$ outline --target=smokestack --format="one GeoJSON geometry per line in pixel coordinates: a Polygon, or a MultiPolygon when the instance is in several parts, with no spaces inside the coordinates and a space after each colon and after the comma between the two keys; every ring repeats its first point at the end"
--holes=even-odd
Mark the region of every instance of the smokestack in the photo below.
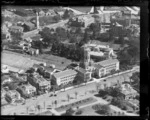
{"type": "Polygon", "coordinates": [[[37,29],[39,29],[39,14],[40,13],[36,12],[37,18],[37,29]]]}

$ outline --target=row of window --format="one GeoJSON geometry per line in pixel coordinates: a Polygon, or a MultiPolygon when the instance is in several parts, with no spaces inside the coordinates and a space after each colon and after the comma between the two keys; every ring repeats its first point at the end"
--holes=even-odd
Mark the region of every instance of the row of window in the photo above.
{"type": "Polygon", "coordinates": [[[105,67],[108,68],[112,66],[116,66],[116,62],[115,64],[111,64],[105,67]]]}
{"type": "Polygon", "coordinates": [[[61,78],[60,77],[61,81],[68,79],[71,79],[75,77],[77,75],[72,75],[70,76],[65,77],[61,78]]]}
{"type": "Polygon", "coordinates": [[[109,70],[117,68],[115,67],[117,66],[112,66],[108,68],[106,68],[106,71],[109,70]]]}
{"type": "Polygon", "coordinates": [[[72,75],[60,78],[63,79],[68,78],[76,76],[76,74],[74,75],[72,75]]]}

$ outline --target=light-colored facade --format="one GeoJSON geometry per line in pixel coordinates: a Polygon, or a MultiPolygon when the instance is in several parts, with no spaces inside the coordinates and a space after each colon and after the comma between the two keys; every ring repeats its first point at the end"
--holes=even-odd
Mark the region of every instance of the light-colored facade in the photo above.
{"type": "Polygon", "coordinates": [[[131,84],[122,84],[121,87],[121,93],[125,96],[123,97],[127,100],[129,100],[133,98],[138,95],[139,95],[136,90],[133,89],[130,85],[131,84]]]}
{"type": "Polygon", "coordinates": [[[100,61],[102,62],[95,63],[94,68],[95,66],[95,70],[98,76],[101,77],[109,73],[113,70],[117,71],[118,69],[119,71],[119,61],[116,59],[107,59],[109,60],[100,61]]]}
{"type": "Polygon", "coordinates": [[[53,74],[52,80],[55,80],[58,86],[62,84],[68,84],[69,82],[73,82],[74,78],[76,77],[77,73],[75,70],[69,69],[71,70],[67,70],[56,73],[53,74]]]}
{"type": "Polygon", "coordinates": [[[22,98],[21,97],[19,93],[20,92],[18,92],[15,90],[11,90],[7,92],[5,96],[6,98],[7,99],[11,101],[9,102],[13,102],[12,103],[16,101],[14,100],[18,100],[22,98]]]}

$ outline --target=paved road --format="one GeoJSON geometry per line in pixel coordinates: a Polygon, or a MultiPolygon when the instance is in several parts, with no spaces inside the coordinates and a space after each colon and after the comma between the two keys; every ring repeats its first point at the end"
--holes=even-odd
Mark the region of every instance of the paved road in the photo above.
{"type": "MultiPolygon", "coordinates": [[[[2,114],[6,115],[12,112],[16,111],[16,113],[20,114],[20,112],[26,112],[26,107],[28,106],[32,106],[36,104],[41,104],[42,107],[45,100],[46,104],[47,105],[52,105],[52,101],[57,100],[58,102],[58,106],[64,104],[62,105],[67,104],[70,102],[73,102],[77,100],[73,98],[75,98],[75,94],[74,94],[76,90],[79,93],[78,98],[79,96],[78,100],[82,98],[87,94],[88,96],[88,93],[87,91],[95,90],[96,92],[97,88],[96,87],[97,83],[95,81],[94,83],[86,84],[88,85],[77,88],[68,90],[64,92],[57,93],[57,97],[49,97],[49,94],[47,94],[40,96],[35,100],[29,99],[26,101],[26,105],[18,105],[13,107],[9,107],[4,109],[2,109],[2,114]],[[69,94],[72,98],[68,103],[67,99],[67,94],[69,94]]],[[[103,84],[116,82],[117,80],[122,81],[127,80],[125,81],[129,81],[128,77],[133,73],[128,72],[130,73],[126,73],[121,76],[125,76],[124,77],[118,76],[113,77],[108,79],[107,80],[106,82],[102,81],[100,82],[101,86],[103,84]]],[[[89,94],[93,94],[91,93],[89,93],[89,94]]]]}
{"type": "MultiPolygon", "coordinates": [[[[68,22],[68,20],[65,20],[61,21],[57,23],[52,24],[44,26],[44,27],[53,28],[59,27],[64,25],[64,24],[68,22]]],[[[23,38],[29,37],[32,36],[32,37],[36,35],[37,33],[38,35],[39,30],[37,29],[29,32],[27,32],[23,34],[23,38]]]]}

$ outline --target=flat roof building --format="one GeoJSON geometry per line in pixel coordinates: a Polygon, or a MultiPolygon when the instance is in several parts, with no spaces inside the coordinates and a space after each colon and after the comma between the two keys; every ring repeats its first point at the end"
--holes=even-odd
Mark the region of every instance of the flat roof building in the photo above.
{"type": "Polygon", "coordinates": [[[57,85],[66,84],[73,81],[74,79],[77,74],[77,72],[76,71],[71,69],[69,69],[59,72],[53,74],[53,78],[52,79],[56,81],[57,85]]]}

